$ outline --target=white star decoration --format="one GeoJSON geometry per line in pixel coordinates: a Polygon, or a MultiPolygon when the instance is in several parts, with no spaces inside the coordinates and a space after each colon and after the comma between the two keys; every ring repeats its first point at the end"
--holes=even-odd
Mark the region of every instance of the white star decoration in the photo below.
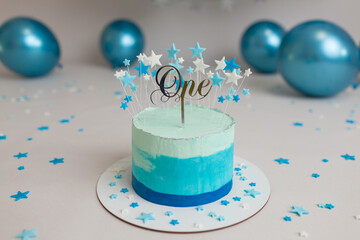
{"type": "Polygon", "coordinates": [[[128,214],[129,210],[127,209],[121,209],[120,212],[123,216],[124,215],[128,214]]]}
{"type": "Polygon", "coordinates": [[[161,66],[162,65],[160,61],[160,59],[162,56],[162,54],[156,55],[152,49],[151,54],[148,58],[149,63],[152,69],[155,65],[161,66]]]}
{"type": "Polygon", "coordinates": [[[210,69],[207,74],[208,78],[211,78],[215,75],[214,74],[210,69]]]}
{"type": "Polygon", "coordinates": [[[246,68],[244,75],[245,77],[249,77],[252,73],[250,68],[248,68],[247,70],[246,68]]]}
{"type": "Polygon", "coordinates": [[[178,58],[179,65],[180,63],[181,65],[184,61],[183,57],[182,57],[178,58]]]}
{"type": "Polygon", "coordinates": [[[204,74],[205,74],[205,69],[209,67],[209,65],[205,64],[204,63],[202,57],[200,60],[199,58],[194,61],[192,62],[194,63],[196,67],[195,72],[201,71],[200,72],[204,74]]]}
{"type": "Polygon", "coordinates": [[[215,61],[217,65],[216,70],[215,68],[216,72],[218,70],[222,70],[226,67],[225,58],[224,56],[221,60],[215,60],[215,61]]]}
{"type": "Polygon", "coordinates": [[[202,229],[203,227],[203,225],[199,223],[195,223],[194,226],[194,227],[198,229],[202,229]]]}
{"type": "Polygon", "coordinates": [[[246,209],[250,206],[246,203],[241,203],[239,206],[244,209],[246,209]]]}
{"type": "Polygon", "coordinates": [[[150,80],[150,76],[146,74],[145,76],[144,74],[144,80],[148,80],[146,81],[150,80]]]}
{"type": "Polygon", "coordinates": [[[237,86],[238,85],[237,82],[239,79],[244,78],[240,75],[236,74],[236,71],[234,71],[229,73],[225,72],[225,74],[227,78],[226,83],[229,84],[229,83],[234,84],[237,86]]]}
{"type": "Polygon", "coordinates": [[[140,53],[137,57],[137,58],[139,62],[142,61],[144,62],[144,60],[146,57],[146,55],[142,53],[140,53]]]}
{"type": "Polygon", "coordinates": [[[121,70],[120,71],[116,71],[114,75],[117,79],[121,78],[125,76],[125,71],[121,70]]]}
{"type": "Polygon", "coordinates": [[[360,214],[355,216],[354,216],[356,220],[360,220],[360,214]]]}
{"type": "Polygon", "coordinates": [[[299,236],[304,238],[308,238],[308,233],[304,231],[300,231],[302,232],[299,232],[299,236]]]}

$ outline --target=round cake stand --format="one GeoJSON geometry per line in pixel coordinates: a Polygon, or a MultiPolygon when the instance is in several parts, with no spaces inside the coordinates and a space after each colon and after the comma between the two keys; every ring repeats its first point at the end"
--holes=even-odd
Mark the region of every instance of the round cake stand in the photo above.
{"type": "Polygon", "coordinates": [[[229,194],[222,198],[212,203],[194,207],[170,207],[156,204],[146,201],[136,194],[131,185],[131,157],[124,158],[120,160],[107,169],[100,177],[97,184],[97,195],[102,205],[111,213],[118,218],[133,225],[153,230],[168,232],[176,232],[183,233],[209,231],[224,228],[245,221],[261,211],[266,204],[270,196],[270,185],[268,180],[264,173],[256,166],[250,162],[235,156],[234,159],[234,166],[233,187],[229,194]]]}

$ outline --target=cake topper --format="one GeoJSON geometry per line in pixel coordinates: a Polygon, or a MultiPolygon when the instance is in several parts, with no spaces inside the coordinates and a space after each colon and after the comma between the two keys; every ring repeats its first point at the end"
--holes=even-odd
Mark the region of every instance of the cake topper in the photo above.
{"type": "Polygon", "coordinates": [[[212,70],[206,70],[211,67],[204,62],[203,54],[207,48],[202,48],[197,41],[195,47],[191,48],[193,61],[185,70],[184,65],[184,58],[178,56],[181,52],[173,43],[171,48],[167,49],[169,63],[163,66],[160,61],[162,54],[156,54],[153,50],[149,57],[145,53],[141,53],[137,56],[139,64],[130,70],[130,61],[126,59],[123,61],[125,69],[117,69],[114,74],[115,78],[121,81],[123,91],[120,95],[122,99],[120,108],[126,110],[132,118],[139,112],[152,105],[168,107],[180,102],[181,110],[181,122],[184,127],[185,121],[185,105],[201,104],[206,107],[219,109],[224,112],[227,111],[229,104],[241,102],[240,94],[247,97],[251,94],[249,89],[241,88],[245,80],[252,74],[251,69],[246,69],[243,74],[235,58],[227,60],[223,56],[221,60],[215,60],[216,68],[212,70]],[[221,88],[226,85],[229,86],[228,90],[221,88]]]}

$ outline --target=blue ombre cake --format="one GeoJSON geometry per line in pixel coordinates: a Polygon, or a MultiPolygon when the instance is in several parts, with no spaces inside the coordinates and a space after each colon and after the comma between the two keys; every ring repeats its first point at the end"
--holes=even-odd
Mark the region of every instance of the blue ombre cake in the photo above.
{"type": "Polygon", "coordinates": [[[137,114],[133,119],[132,134],[132,185],[137,194],[151,202],[163,205],[181,207],[197,206],[209,203],[217,200],[224,196],[230,191],[232,186],[233,166],[234,121],[232,117],[218,110],[212,109],[197,105],[185,105],[185,125],[181,124],[180,107],[148,108],[137,114]]]}

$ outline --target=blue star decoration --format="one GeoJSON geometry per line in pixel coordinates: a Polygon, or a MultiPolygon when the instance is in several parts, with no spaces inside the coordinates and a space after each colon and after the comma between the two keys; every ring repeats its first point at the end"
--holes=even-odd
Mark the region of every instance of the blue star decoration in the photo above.
{"type": "Polygon", "coordinates": [[[240,177],[241,182],[242,181],[246,181],[248,179],[245,177],[240,177]]]}
{"type": "Polygon", "coordinates": [[[311,213],[303,208],[305,207],[292,206],[293,209],[289,212],[297,214],[299,216],[306,215],[304,214],[308,214],[311,213]]]}
{"type": "Polygon", "coordinates": [[[122,188],[120,192],[122,193],[126,193],[130,191],[126,188],[122,188]]]}
{"type": "Polygon", "coordinates": [[[142,215],[136,218],[138,220],[142,220],[144,224],[151,220],[155,220],[154,215],[153,217],[153,213],[146,213],[142,212],[141,214],[142,215]]]}
{"type": "Polygon", "coordinates": [[[134,75],[130,75],[126,70],[124,77],[120,78],[120,79],[123,83],[123,87],[126,88],[126,86],[131,85],[129,86],[134,86],[133,80],[134,80],[136,76],[134,75]]]}
{"type": "Polygon", "coordinates": [[[132,101],[132,96],[125,95],[127,96],[124,98],[124,101],[128,102],[127,103],[132,101]]]}
{"type": "Polygon", "coordinates": [[[241,199],[242,198],[235,196],[237,197],[233,197],[233,200],[236,201],[240,201],[241,199]]]}
{"type": "Polygon", "coordinates": [[[133,91],[131,92],[136,92],[138,87],[139,86],[134,85],[129,88],[133,91]]]}
{"type": "Polygon", "coordinates": [[[7,138],[7,136],[5,135],[1,135],[0,138],[0,140],[6,140],[7,138]]]}
{"type": "Polygon", "coordinates": [[[229,94],[231,94],[231,95],[235,93],[236,91],[233,87],[229,89],[229,94]]]}
{"type": "Polygon", "coordinates": [[[19,165],[18,170],[24,170],[25,169],[24,166],[20,166],[19,165]]]}
{"type": "Polygon", "coordinates": [[[68,119],[63,119],[58,122],[60,123],[64,123],[62,124],[66,123],[69,123],[71,121],[68,119]]]}
{"type": "Polygon", "coordinates": [[[236,103],[240,100],[239,95],[233,95],[233,101],[237,102],[236,103]]]}
{"type": "Polygon", "coordinates": [[[296,122],[292,124],[295,126],[300,127],[304,126],[302,125],[304,124],[300,122],[296,122]]]}
{"type": "Polygon", "coordinates": [[[220,77],[217,71],[216,74],[211,78],[210,78],[212,81],[212,86],[217,85],[220,89],[221,87],[221,82],[225,80],[225,78],[220,77]]]}
{"type": "Polygon", "coordinates": [[[194,69],[194,67],[193,69],[190,65],[187,69],[187,71],[189,74],[193,73],[194,69]]]}
{"type": "Polygon", "coordinates": [[[249,95],[250,95],[250,93],[249,89],[243,89],[242,93],[243,93],[244,96],[249,95]]]}
{"type": "Polygon", "coordinates": [[[325,204],[321,203],[320,203],[316,205],[320,208],[324,208],[325,206],[325,204]]]}
{"type": "Polygon", "coordinates": [[[248,186],[255,187],[256,185],[256,183],[252,182],[248,184],[250,185],[248,186]]]}
{"type": "Polygon", "coordinates": [[[256,198],[256,196],[262,194],[254,189],[249,189],[251,190],[244,190],[245,192],[244,196],[250,196],[254,198],[256,198]]]}
{"type": "Polygon", "coordinates": [[[136,69],[139,73],[138,77],[139,75],[139,77],[144,74],[150,75],[148,73],[148,67],[149,69],[150,65],[144,65],[142,61],[140,61],[140,65],[138,67],[134,67],[134,69],[136,69]]]}
{"type": "Polygon", "coordinates": [[[109,186],[112,186],[110,187],[116,186],[116,182],[111,182],[110,181],[109,186]]]}
{"type": "Polygon", "coordinates": [[[178,220],[176,219],[172,219],[170,222],[170,224],[174,226],[179,224],[178,220]]]}
{"type": "Polygon", "coordinates": [[[237,167],[233,169],[235,170],[233,171],[238,171],[236,172],[241,171],[241,168],[237,167]]]}
{"type": "MultiPolygon", "coordinates": [[[[169,65],[173,66],[179,70],[183,68],[183,66],[179,64],[178,60],[176,60],[175,63],[169,63],[169,65]]],[[[172,71],[175,72],[175,70],[172,71]]]]}
{"type": "Polygon", "coordinates": [[[222,200],[221,203],[221,205],[223,205],[227,206],[230,202],[226,200],[222,200]]]}
{"type": "Polygon", "coordinates": [[[280,158],[273,160],[279,163],[280,164],[289,164],[289,159],[285,159],[280,157],[280,158]]]}
{"type": "Polygon", "coordinates": [[[218,98],[218,102],[223,103],[225,100],[226,99],[222,96],[221,96],[219,97],[218,98]]]}
{"type": "Polygon", "coordinates": [[[139,207],[139,204],[136,202],[134,202],[130,204],[130,207],[134,208],[139,207]]]}
{"type": "Polygon", "coordinates": [[[121,179],[122,177],[122,175],[120,174],[116,174],[114,177],[117,179],[121,179]]]}
{"type": "Polygon", "coordinates": [[[112,194],[108,197],[111,199],[117,199],[118,197],[118,195],[116,194],[112,194]]]}
{"type": "Polygon", "coordinates": [[[152,76],[155,77],[157,72],[157,69],[156,69],[152,72],[152,76]]]}
{"type": "Polygon", "coordinates": [[[19,153],[21,152],[17,153],[19,154],[12,156],[18,159],[25,158],[26,158],[28,153],[27,152],[25,153],[19,153]]]}
{"type": "Polygon", "coordinates": [[[210,211],[209,216],[213,218],[217,216],[215,212],[211,212],[210,211]]]}
{"type": "Polygon", "coordinates": [[[201,207],[197,207],[196,209],[199,213],[199,211],[203,211],[204,210],[203,207],[199,206],[201,207]]]}
{"type": "Polygon", "coordinates": [[[317,178],[321,176],[317,173],[313,173],[312,176],[313,178],[317,178]]]}
{"type": "Polygon", "coordinates": [[[222,216],[220,216],[216,219],[219,221],[225,221],[225,218],[222,216]]]}
{"type": "Polygon", "coordinates": [[[322,159],[322,162],[326,163],[330,161],[327,159],[322,159]]]}
{"type": "Polygon", "coordinates": [[[121,104],[120,108],[123,108],[121,109],[126,110],[127,107],[128,109],[128,102],[121,102],[121,104]]]}
{"type": "Polygon", "coordinates": [[[329,209],[330,210],[334,208],[334,205],[330,204],[325,204],[325,208],[329,209]]]}
{"type": "Polygon", "coordinates": [[[192,58],[196,57],[197,55],[200,58],[202,58],[202,52],[206,50],[206,48],[201,48],[198,42],[197,42],[195,47],[194,48],[190,48],[190,49],[193,53],[192,58]]]}
{"type": "Polygon", "coordinates": [[[346,155],[342,155],[340,156],[346,160],[355,160],[355,156],[354,155],[344,154],[346,155]]]}
{"type": "Polygon", "coordinates": [[[53,163],[53,165],[56,165],[60,163],[64,163],[64,158],[55,158],[52,160],[48,162],[53,163]]]}
{"type": "Polygon", "coordinates": [[[226,70],[230,70],[232,72],[237,68],[241,66],[235,63],[235,57],[230,61],[225,60],[226,65],[224,69],[223,68],[224,72],[226,70]]]}
{"type": "Polygon", "coordinates": [[[168,52],[169,53],[168,58],[169,59],[174,58],[172,59],[176,60],[176,54],[181,51],[178,49],[177,50],[174,43],[173,43],[171,48],[170,49],[166,49],[168,52]]]}
{"type": "Polygon", "coordinates": [[[37,129],[40,131],[44,131],[49,130],[49,127],[47,126],[42,126],[37,129]]]}
{"type": "Polygon", "coordinates": [[[226,95],[225,96],[226,101],[227,100],[231,100],[231,96],[232,95],[228,94],[226,95]]]}
{"type": "Polygon", "coordinates": [[[15,199],[15,201],[19,201],[21,199],[26,199],[28,198],[27,194],[28,195],[30,191],[23,192],[19,191],[18,192],[18,193],[14,195],[11,195],[10,197],[15,199]]]}
{"type": "Polygon", "coordinates": [[[16,235],[16,238],[24,240],[29,240],[31,238],[35,238],[38,236],[36,235],[37,229],[35,229],[29,230],[25,229],[24,228],[23,233],[16,235]]]}
{"type": "Polygon", "coordinates": [[[125,66],[129,66],[130,64],[130,60],[126,59],[123,61],[124,65],[125,66]]]}
{"type": "Polygon", "coordinates": [[[171,211],[167,211],[165,214],[165,215],[171,217],[169,216],[173,216],[173,212],[171,211]]]}
{"type": "Polygon", "coordinates": [[[286,215],[283,219],[288,222],[293,220],[290,218],[292,217],[287,216],[286,215]]]}

